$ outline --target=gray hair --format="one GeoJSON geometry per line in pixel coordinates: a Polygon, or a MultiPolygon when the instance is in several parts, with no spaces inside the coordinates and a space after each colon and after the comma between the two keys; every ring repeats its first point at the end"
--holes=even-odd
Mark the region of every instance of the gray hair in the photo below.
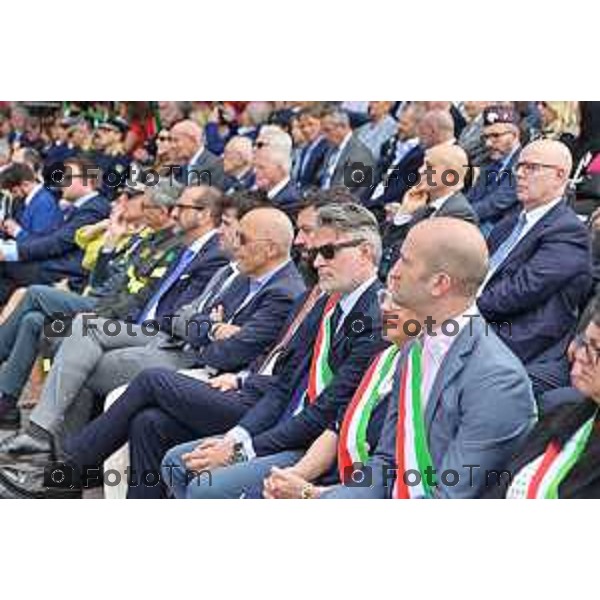
{"type": "Polygon", "coordinates": [[[350,235],[353,240],[362,239],[372,247],[374,264],[378,265],[381,259],[382,251],[382,243],[377,220],[373,214],[364,207],[355,203],[347,203],[343,204],[332,204],[321,207],[317,211],[317,227],[328,227],[339,233],[350,235]]]}
{"type": "Polygon", "coordinates": [[[325,112],[324,116],[332,120],[335,125],[340,125],[346,127],[351,127],[351,124],[349,116],[347,112],[343,110],[339,109],[333,109],[325,112]]]}
{"type": "Polygon", "coordinates": [[[156,185],[151,186],[147,186],[145,194],[152,204],[170,209],[177,203],[185,187],[170,178],[163,178],[158,181],[156,185]]]}

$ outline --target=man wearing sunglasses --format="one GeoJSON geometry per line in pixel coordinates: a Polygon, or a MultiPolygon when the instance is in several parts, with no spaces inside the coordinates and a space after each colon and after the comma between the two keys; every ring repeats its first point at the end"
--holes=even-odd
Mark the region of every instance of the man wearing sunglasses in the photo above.
{"type": "Polygon", "coordinates": [[[564,196],[572,164],[571,153],[564,144],[551,140],[540,140],[529,144],[523,149],[515,166],[516,190],[521,208],[500,221],[491,233],[488,242],[490,250],[490,269],[479,293],[478,306],[488,321],[500,324],[497,331],[501,338],[525,364],[533,383],[536,396],[550,389],[568,385],[567,347],[573,336],[579,315],[591,292],[592,278],[589,234],[585,226],[565,201],[564,196]]]}
{"type": "Polygon", "coordinates": [[[319,288],[325,293],[302,320],[277,365],[277,380],[260,395],[243,389],[243,398],[251,406],[233,429],[219,428],[219,423],[208,421],[205,414],[195,430],[205,437],[174,448],[164,457],[163,468],[166,483],[173,482],[171,491],[179,497],[202,498],[236,498],[261,484],[273,466],[286,467],[294,463],[326,428],[332,426],[338,414],[350,400],[371,358],[385,347],[381,332],[381,319],[377,295],[382,286],[375,277],[381,249],[377,223],[371,212],[355,204],[322,206],[317,213],[317,227],[310,242],[315,267],[319,275],[319,288]],[[212,485],[206,485],[206,480],[193,479],[185,485],[186,469],[190,471],[212,470],[212,485]]]}
{"type": "Polygon", "coordinates": [[[519,117],[515,110],[511,106],[497,105],[485,107],[483,114],[483,124],[482,139],[487,150],[488,159],[484,164],[474,185],[468,192],[467,196],[480,220],[480,226],[483,234],[488,235],[494,225],[517,205],[516,185],[512,170],[519,158],[520,146],[519,117]]]}

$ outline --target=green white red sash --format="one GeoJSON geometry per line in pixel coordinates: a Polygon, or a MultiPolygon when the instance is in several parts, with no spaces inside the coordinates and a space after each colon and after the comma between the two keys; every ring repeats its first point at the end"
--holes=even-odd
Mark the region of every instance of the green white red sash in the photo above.
{"type": "Polygon", "coordinates": [[[385,390],[389,389],[396,370],[397,363],[399,358],[399,349],[395,346],[391,346],[378,355],[371,363],[352,399],[345,413],[340,432],[340,437],[338,445],[338,467],[342,482],[345,468],[357,463],[365,464],[369,457],[369,450],[367,442],[367,430],[371,415],[374,409],[385,394],[385,390]]]}
{"type": "Polygon", "coordinates": [[[584,451],[593,429],[598,411],[582,425],[561,448],[560,444],[555,440],[550,443],[543,455],[531,462],[516,475],[507,492],[507,498],[548,499],[558,499],[558,489],[560,485],[577,463],[584,451]]]}
{"type": "Polygon", "coordinates": [[[428,446],[425,428],[424,411],[422,395],[422,346],[420,341],[416,340],[411,347],[402,370],[398,402],[398,420],[396,442],[396,460],[397,472],[392,496],[399,499],[428,498],[433,496],[433,490],[429,485],[425,474],[427,467],[434,468],[428,446]]]}
{"type": "Polygon", "coordinates": [[[341,295],[338,293],[333,293],[328,299],[324,309],[320,324],[310,368],[308,385],[306,394],[310,404],[314,403],[316,399],[329,384],[333,378],[334,374],[329,364],[329,354],[335,332],[332,331],[331,320],[341,295]]]}

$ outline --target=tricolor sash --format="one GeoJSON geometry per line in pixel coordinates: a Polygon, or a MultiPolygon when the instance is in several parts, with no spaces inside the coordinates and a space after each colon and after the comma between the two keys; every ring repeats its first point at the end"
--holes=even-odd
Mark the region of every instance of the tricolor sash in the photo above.
{"type": "Polygon", "coordinates": [[[334,374],[329,364],[329,355],[333,339],[335,333],[332,329],[332,317],[341,295],[338,293],[333,293],[327,301],[321,320],[310,367],[308,385],[306,395],[310,404],[314,403],[316,399],[329,384],[333,378],[334,374]]]}
{"type": "Polygon", "coordinates": [[[341,482],[346,468],[358,463],[366,464],[369,457],[369,450],[367,442],[367,431],[372,412],[382,398],[389,387],[394,376],[400,352],[396,346],[391,346],[375,357],[361,381],[345,413],[340,431],[338,446],[338,466],[341,482]]]}
{"type": "Polygon", "coordinates": [[[558,488],[577,463],[584,451],[594,426],[598,411],[596,411],[571,437],[562,448],[556,440],[551,441],[543,454],[527,465],[518,473],[508,489],[506,497],[512,499],[558,499],[558,488]]]}
{"type": "Polygon", "coordinates": [[[398,418],[396,442],[396,478],[393,490],[393,497],[400,499],[429,498],[433,496],[433,491],[425,474],[427,468],[433,469],[433,465],[427,441],[425,426],[422,393],[422,343],[417,339],[411,346],[402,370],[398,402],[398,418]]]}

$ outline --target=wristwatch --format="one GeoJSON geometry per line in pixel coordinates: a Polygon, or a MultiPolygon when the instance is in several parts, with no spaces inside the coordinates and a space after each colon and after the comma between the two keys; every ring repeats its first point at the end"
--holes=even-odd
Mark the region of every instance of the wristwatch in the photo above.
{"type": "Polygon", "coordinates": [[[301,499],[314,499],[315,497],[315,488],[313,484],[308,482],[303,485],[301,492],[301,499]]]}
{"type": "Polygon", "coordinates": [[[236,464],[246,462],[248,458],[244,450],[243,442],[236,442],[233,447],[233,450],[229,462],[231,464],[236,464]]]}

